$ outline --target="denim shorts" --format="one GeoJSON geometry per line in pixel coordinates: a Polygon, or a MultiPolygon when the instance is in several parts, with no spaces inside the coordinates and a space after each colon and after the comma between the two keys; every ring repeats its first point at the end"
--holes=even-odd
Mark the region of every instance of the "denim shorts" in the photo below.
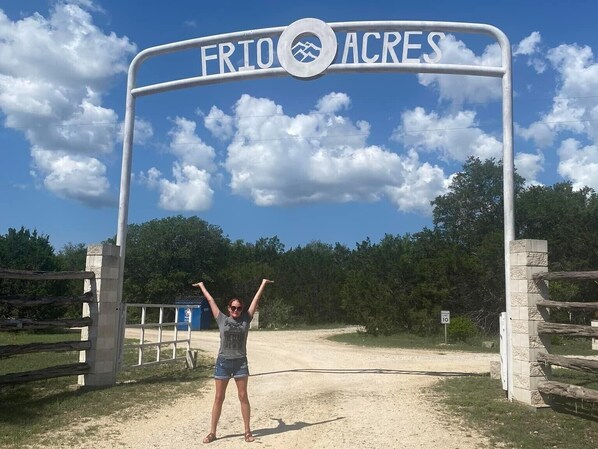
{"type": "Polygon", "coordinates": [[[214,373],[214,379],[226,380],[232,378],[240,378],[249,377],[248,362],[246,357],[233,359],[226,359],[219,356],[216,361],[214,373]]]}

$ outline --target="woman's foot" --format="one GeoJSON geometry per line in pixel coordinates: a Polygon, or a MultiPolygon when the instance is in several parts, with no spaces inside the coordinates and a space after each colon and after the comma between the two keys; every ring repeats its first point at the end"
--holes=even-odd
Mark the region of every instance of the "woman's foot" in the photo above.
{"type": "Polygon", "coordinates": [[[214,433],[210,433],[203,439],[203,443],[205,444],[210,443],[216,440],[216,436],[214,433]]]}
{"type": "Polygon", "coordinates": [[[247,431],[244,436],[245,442],[253,442],[255,441],[255,437],[252,435],[251,431],[247,431]]]}

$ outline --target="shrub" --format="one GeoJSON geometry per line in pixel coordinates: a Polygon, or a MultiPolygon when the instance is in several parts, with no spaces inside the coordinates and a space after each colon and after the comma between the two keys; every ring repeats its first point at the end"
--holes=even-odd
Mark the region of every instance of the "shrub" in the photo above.
{"type": "Polygon", "coordinates": [[[293,311],[293,307],[280,298],[276,297],[274,298],[268,298],[268,300],[263,302],[260,308],[261,315],[260,317],[261,325],[266,328],[281,328],[287,326],[291,320],[293,311]]]}
{"type": "Polygon", "coordinates": [[[460,316],[458,317],[452,318],[447,330],[448,338],[452,341],[460,341],[465,342],[470,339],[478,336],[478,331],[474,323],[469,318],[460,316]]]}

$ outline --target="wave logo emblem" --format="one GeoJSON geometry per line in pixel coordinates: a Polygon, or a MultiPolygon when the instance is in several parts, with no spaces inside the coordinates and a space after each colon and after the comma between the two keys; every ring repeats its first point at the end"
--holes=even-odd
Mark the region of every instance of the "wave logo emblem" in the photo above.
{"type": "Polygon", "coordinates": [[[321,51],[321,47],[318,46],[311,42],[298,41],[292,48],[293,55],[298,61],[303,62],[310,62],[316,60],[319,55],[321,51]]]}
{"type": "Polygon", "coordinates": [[[319,19],[308,18],[296,21],[287,27],[280,36],[277,47],[278,58],[281,66],[292,76],[303,79],[315,78],[323,73],[335,59],[337,51],[337,41],[334,32],[330,26],[319,19]],[[319,47],[314,41],[319,40],[319,47]]]}

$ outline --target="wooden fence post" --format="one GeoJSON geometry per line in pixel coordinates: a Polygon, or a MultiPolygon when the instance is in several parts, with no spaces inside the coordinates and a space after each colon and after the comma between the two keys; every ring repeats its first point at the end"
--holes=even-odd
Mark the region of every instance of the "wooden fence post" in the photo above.
{"type": "Polygon", "coordinates": [[[91,326],[82,329],[81,336],[82,340],[89,339],[92,343],[91,349],[81,353],[80,362],[87,362],[90,366],[90,373],[79,376],[78,383],[84,386],[106,386],[115,385],[116,381],[118,349],[119,323],[118,298],[117,296],[119,265],[119,246],[106,244],[98,244],[88,246],[86,265],[86,271],[94,271],[96,280],[85,280],[85,290],[91,290],[94,294],[94,299],[91,303],[83,305],[83,316],[92,318],[93,322],[91,326]]]}
{"type": "Polygon", "coordinates": [[[548,300],[548,285],[546,281],[531,279],[534,273],[548,271],[548,258],[547,241],[526,239],[510,241],[511,271],[510,275],[511,295],[511,316],[513,367],[513,399],[534,407],[544,407],[548,406],[537,389],[539,382],[546,380],[550,372],[550,366],[542,364],[537,361],[538,352],[548,353],[550,348],[550,336],[538,336],[538,323],[544,321],[547,316],[547,309],[536,307],[537,300],[548,300]]]}

